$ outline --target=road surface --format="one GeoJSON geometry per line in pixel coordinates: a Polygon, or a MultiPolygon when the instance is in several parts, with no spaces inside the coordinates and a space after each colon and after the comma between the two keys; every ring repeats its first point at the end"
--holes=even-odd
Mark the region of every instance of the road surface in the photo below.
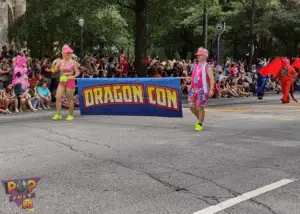
{"type": "MultiPolygon", "coordinates": [[[[33,201],[35,213],[46,214],[161,214],[226,213],[235,214],[298,214],[300,209],[300,165],[300,113],[300,105],[295,104],[285,105],[279,104],[280,95],[271,95],[259,102],[255,97],[244,99],[225,99],[212,102],[208,111],[203,133],[193,131],[195,119],[187,109],[183,109],[184,117],[179,119],[163,118],[111,116],[80,116],[76,112],[76,118],[73,122],[63,121],[51,121],[52,112],[42,112],[19,115],[0,116],[0,145],[0,180],[41,177],[36,189],[36,197],[33,201]]],[[[10,203],[3,187],[0,191],[0,214],[31,213],[18,208],[15,203],[10,203]]]]}

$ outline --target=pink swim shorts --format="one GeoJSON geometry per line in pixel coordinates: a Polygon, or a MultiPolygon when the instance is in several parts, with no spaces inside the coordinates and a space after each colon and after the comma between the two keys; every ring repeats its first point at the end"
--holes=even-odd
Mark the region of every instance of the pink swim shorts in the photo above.
{"type": "Polygon", "coordinates": [[[65,87],[69,89],[75,89],[76,86],[75,79],[69,79],[66,83],[60,82],[59,81],[59,85],[65,87]]]}

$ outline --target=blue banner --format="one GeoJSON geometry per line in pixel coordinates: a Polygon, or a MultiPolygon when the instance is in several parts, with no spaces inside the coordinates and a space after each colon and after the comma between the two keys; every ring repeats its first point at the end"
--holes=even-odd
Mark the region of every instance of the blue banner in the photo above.
{"type": "Polygon", "coordinates": [[[182,117],[182,105],[181,100],[180,79],[174,78],[95,78],[91,79],[83,78],[77,79],[80,108],[81,115],[119,115],[142,116],[176,117],[182,117]]]}

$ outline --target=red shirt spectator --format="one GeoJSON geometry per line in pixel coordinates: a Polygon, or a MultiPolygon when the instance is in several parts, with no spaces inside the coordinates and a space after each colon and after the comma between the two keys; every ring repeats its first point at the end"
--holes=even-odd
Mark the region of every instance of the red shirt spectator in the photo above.
{"type": "Polygon", "coordinates": [[[146,61],[145,59],[145,64],[148,65],[152,64],[151,63],[150,57],[147,57],[146,61]]]}
{"type": "Polygon", "coordinates": [[[123,75],[127,76],[128,72],[128,61],[126,57],[124,57],[126,56],[122,57],[121,61],[122,60],[121,62],[122,66],[122,75],[123,75]]]}
{"type": "Polygon", "coordinates": [[[232,64],[230,70],[230,76],[232,76],[236,73],[236,69],[234,64],[232,64]]]}

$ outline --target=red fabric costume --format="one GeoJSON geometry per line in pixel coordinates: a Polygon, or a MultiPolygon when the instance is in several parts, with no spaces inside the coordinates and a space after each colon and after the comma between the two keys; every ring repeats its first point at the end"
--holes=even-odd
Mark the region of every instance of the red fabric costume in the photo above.
{"type": "MultiPolygon", "coordinates": [[[[281,99],[282,103],[289,103],[290,101],[289,93],[291,93],[292,98],[297,102],[294,97],[293,94],[293,78],[297,77],[297,73],[294,68],[294,67],[290,65],[290,61],[286,58],[282,57],[284,58],[278,58],[273,61],[266,66],[261,69],[260,69],[259,73],[263,76],[269,75],[273,75],[276,78],[280,77],[280,81],[283,95],[281,99]]],[[[295,62],[298,63],[297,66],[299,65],[300,67],[300,61],[298,62],[294,61],[294,66],[295,62]]]]}
{"type": "Polygon", "coordinates": [[[294,62],[293,62],[292,66],[298,69],[300,69],[300,59],[298,58],[294,58],[294,62]]]}
{"type": "Polygon", "coordinates": [[[293,67],[291,66],[288,67],[285,68],[287,69],[282,70],[280,77],[280,79],[282,90],[283,96],[281,101],[283,102],[281,103],[289,103],[290,101],[289,93],[292,87],[293,90],[293,80],[295,76],[296,78],[297,73],[293,67]]]}

